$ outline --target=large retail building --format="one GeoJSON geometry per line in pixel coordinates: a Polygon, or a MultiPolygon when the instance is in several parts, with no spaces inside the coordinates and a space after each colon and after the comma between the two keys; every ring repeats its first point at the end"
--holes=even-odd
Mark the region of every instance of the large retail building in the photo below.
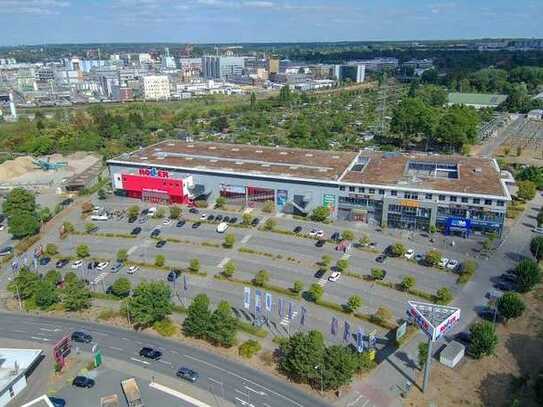
{"type": "Polygon", "coordinates": [[[117,194],[163,204],[174,203],[191,204],[194,200],[203,199],[213,202],[220,195],[233,204],[253,206],[264,201],[273,200],[277,211],[303,215],[320,206],[329,206],[333,217],[345,220],[377,224],[395,228],[426,230],[433,224],[446,232],[457,232],[468,236],[473,231],[502,231],[507,204],[511,199],[507,183],[494,159],[472,157],[362,151],[357,152],[308,150],[261,146],[167,140],[108,161],[113,187],[117,194]]]}

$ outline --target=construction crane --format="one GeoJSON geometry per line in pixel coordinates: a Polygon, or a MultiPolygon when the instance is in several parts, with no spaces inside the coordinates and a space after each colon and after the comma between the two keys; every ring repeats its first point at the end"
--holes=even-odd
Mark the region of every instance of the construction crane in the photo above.
{"type": "Polygon", "coordinates": [[[50,162],[49,157],[45,160],[37,159],[32,161],[33,164],[45,171],[54,170],[55,170],[66,167],[69,164],[66,162],[50,162]]]}

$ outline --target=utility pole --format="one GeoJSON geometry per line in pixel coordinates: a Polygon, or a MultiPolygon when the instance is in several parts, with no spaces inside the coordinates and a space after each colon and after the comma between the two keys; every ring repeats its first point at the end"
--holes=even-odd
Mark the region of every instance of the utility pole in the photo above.
{"type": "Polygon", "coordinates": [[[426,392],[429,381],[431,367],[432,355],[432,338],[428,337],[428,352],[425,365],[424,377],[423,386],[423,392],[426,392]]]}

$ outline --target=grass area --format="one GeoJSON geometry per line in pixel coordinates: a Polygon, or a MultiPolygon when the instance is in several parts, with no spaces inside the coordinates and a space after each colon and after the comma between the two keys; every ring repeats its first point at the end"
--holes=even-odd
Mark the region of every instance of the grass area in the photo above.
{"type": "Polygon", "coordinates": [[[238,323],[238,328],[242,331],[246,333],[260,338],[264,338],[268,335],[268,331],[266,329],[253,326],[251,323],[244,321],[239,320],[238,323]]]}
{"type": "Polygon", "coordinates": [[[260,288],[264,290],[272,291],[276,293],[292,297],[297,299],[301,297],[301,294],[293,292],[290,288],[286,288],[277,286],[270,284],[266,284],[262,286],[256,286],[253,282],[249,280],[237,279],[233,277],[227,278],[223,276],[223,275],[219,273],[214,275],[214,278],[218,280],[225,281],[237,284],[244,285],[248,285],[260,288]]]}

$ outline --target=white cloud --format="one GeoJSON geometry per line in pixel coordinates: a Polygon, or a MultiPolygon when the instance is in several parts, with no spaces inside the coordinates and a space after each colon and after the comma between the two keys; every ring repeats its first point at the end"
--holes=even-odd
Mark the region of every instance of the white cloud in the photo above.
{"type": "Polygon", "coordinates": [[[0,0],[0,14],[27,14],[50,15],[59,14],[60,9],[68,7],[72,4],[68,1],[64,0],[0,0]]]}

